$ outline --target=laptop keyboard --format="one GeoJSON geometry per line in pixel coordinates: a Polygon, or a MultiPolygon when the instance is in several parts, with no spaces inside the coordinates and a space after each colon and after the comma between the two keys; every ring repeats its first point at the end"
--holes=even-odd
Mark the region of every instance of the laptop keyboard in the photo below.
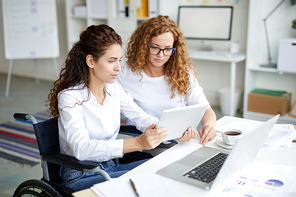
{"type": "Polygon", "coordinates": [[[223,153],[218,153],[218,154],[201,164],[200,165],[184,174],[183,176],[187,176],[189,178],[195,179],[200,181],[208,183],[214,180],[222,166],[228,155],[229,154],[223,153]]]}

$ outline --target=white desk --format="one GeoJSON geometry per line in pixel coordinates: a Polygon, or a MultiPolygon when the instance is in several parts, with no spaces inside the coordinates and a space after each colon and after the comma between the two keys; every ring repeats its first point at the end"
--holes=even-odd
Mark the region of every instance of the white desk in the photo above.
{"type": "Polygon", "coordinates": [[[229,99],[230,105],[230,116],[234,116],[236,114],[233,114],[234,109],[235,105],[234,107],[235,85],[236,67],[236,63],[246,60],[244,59],[246,58],[244,54],[241,54],[233,55],[228,52],[208,51],[210,52],[204,51],[189,51],[189,54],[192,59],[201,60],[214,61],[225,62],[229,62],[231,63],[230,76],[231,77],[230,82],[230,101],[229,99]]]}
{"type": "MultiPolygon", "coordinates": [[[[148,161],[125,174],[121,177],[126,177],[143,172],[156,173],[160,169],[173,162],[203,146],[199,144],[199,139],[196,140],[192,140],[188,143],[179,144],[175,146],[156,156],[148,161]]],[[[296,150],[296,145],[294,142],[291,148],[282,148],[273,152],[269,152],[261,150],[255,159],[257,161],[281,165],[287,165],[296,166],[296,157],[294,157],[296,150]]],[[[193,186],[177,181],[173,181],[172,187],[177,188],[182,191],[185,197],[197,196],[196,193],[200,196],[205,196],[210,195],[210,191],[205,190],[198,187],[193,186]]],[[[228,116],[225,116],[217,121],[217,127],[224,125],[232,121],[241,120],[241,118],[232,117],[228,116]]],[[[89,197],[93,196],[96,197],[96,194],[90,189],[86,189],[72,194],[77,197],[89,197]]],[[[210,142],[206,145],[213,147],[221,149],[215,142],[215,139],[210,142]]],[[[255,122],[252,120],[246,120],[244,121],[248,121],[255,122]]]]}

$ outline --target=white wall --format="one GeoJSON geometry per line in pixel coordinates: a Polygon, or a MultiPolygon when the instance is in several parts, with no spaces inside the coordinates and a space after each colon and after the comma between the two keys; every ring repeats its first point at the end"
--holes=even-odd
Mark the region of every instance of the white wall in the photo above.
{"type": "MultiPolygon", "coordinates": [[[[206,95],[213,106],[219,105],[218,96],[218,89],[222,87],[229,87],[230,81],[230,64],[226,63],[206,61],[195,61],[199,73],[200,83],[204,89],[206,95]]],[[[239,3],[235,3],[235,0],[208,0],[208,5],[215,5],[219,6],[228,5],[232,5],[234,8],[232,32],[232,41],[239,41],[241,51],[245,51],[246,45],[247,29],[248,7],[249,0],[243,0],[239,3]]],[[[67,38],[66,31],[65,8],[65,0],[56,0],[57,4],[58,25],[60,49],[60,57],[57,59],[59,67],[63,63],[67,54],[67,38]]],[[[34,60],[14,60],[12,72],[13,75],[18,75],[35,78],[35,73],[34,60]]],[[[53,63],[51,59],[38,59],[37,62],[39,70],[39,75],[41,79],[53,81],[57,79],[53,63]]],[[[0,72],[7,73],[9,61],[5,59],[4,52],[3,29],[3,25],[0,25],[0,72]]],[[[244,62],[238,64],[237,69],[237,76],[236,80],[238,88],[243,89],[244,83],[244,62]]],[[[214,42],[215,50],[229,50],[230,42],[214,42]]],[[[202,5],[203,0],[179,0],[179,5],[202,5]]],[[[188,47],[194,47],[195,42],[191,41],[187,43],[188,47]]],[[[0,20],[2,24],[2,2],[0,8],[0,20]]],[[[4,86],[6,84],[0,84],[4,86]]]]}
{"type": "MultiPolygon", "coordinates": [[[[291,6],[290,0],[286,0],[269,18],[266,21],[267,28],[270,45],[270,51],[272,59],[272,62],[277,62],[278,54],[279,40],[283,38],[293,37],[295,34],[295,29],[291,28],[293,19],[296,19],[296,5],[291,6]]],[[[262,21],[261,31],[258,31],[261,34],[257,35],[261,38],[259,46],[260,46],[259,52],[259,64],[266,64],[268,61],[268,55],[266,38],[263,23],[262,21]]],[[[261,15],[262,19],[266,17],[281,1],[279,0],[265,0],[261,1],[262,5],[262,10],[261,15]]]]}

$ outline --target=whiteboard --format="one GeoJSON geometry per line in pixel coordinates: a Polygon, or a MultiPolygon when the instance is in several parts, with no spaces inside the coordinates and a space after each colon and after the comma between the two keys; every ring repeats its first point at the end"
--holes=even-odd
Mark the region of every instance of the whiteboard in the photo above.
{"type": "Polygon", "coordinates": [[[56,4],[56,0],[2,0],[3,16],[4,41],[5,47],[5,55],[6,59],[26,59],[49,58],[57,58],[59,55],[59,47],[57,23],[56,4]]]}

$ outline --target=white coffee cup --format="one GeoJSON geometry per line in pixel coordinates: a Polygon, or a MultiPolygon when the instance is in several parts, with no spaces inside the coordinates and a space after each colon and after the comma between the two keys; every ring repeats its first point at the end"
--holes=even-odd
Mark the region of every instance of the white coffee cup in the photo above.
{"type": "Polygon", "coordinates": [[[231,146],[235,144],[238,138],[239,139],[241,137],[242,133],[242,131],[237,129],[229,129],[227,130],[222,132],[222,138],[224,143],[228,145],[232,145],[231,146]]]}

